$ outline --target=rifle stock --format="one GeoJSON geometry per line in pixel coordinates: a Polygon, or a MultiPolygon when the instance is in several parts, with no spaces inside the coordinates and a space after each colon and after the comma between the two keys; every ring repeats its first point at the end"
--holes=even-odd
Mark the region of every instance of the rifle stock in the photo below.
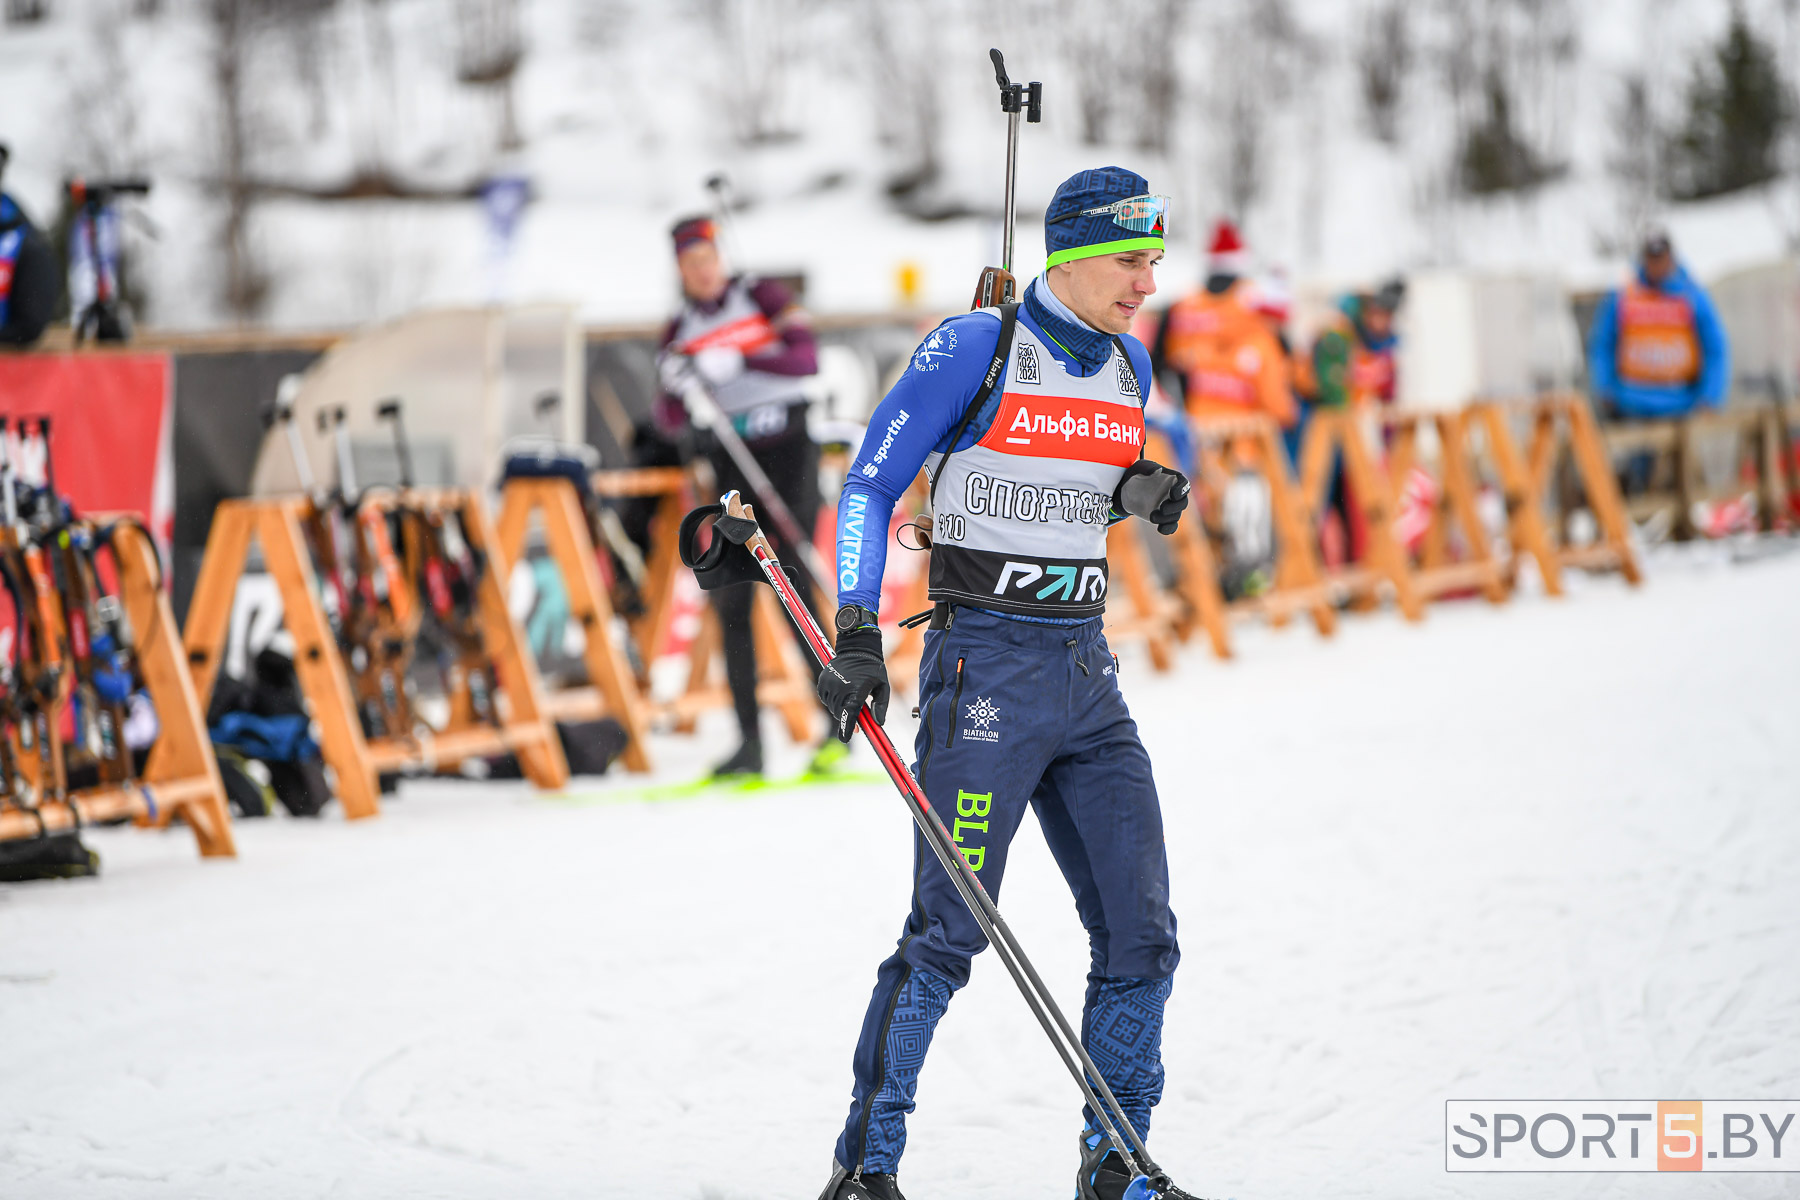
{"type": "Polygon", "coordinates": [[[976,309],[995,307],[1015,300],[1017,289],[1016,279],[1011,272],[1003,267],[984,267],[978,283],[971,308],[976,309]]]}

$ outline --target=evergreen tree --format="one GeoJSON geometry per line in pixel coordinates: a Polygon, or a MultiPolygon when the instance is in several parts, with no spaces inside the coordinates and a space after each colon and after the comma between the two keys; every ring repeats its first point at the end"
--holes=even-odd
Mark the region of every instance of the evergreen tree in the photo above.
{"type": "Polygon", "coordinates": [[[1464,133],[1458,155],[1459,182],[1466,193],[1478,196],[1510,191],[1525,191],[1559,175],[1562,168],[1546,161],[1520,134],[1513,116],[1512,97],[1505,79],[1497,69],[1490,69],[1485,80],[1485,112],[1482,120],[1464,133]]]}
{"type": "Polygon", "coordinates": [[[1733,6],[1731,23],[1723,38],[1697,62],[1687,90],[1685,121],[1668,144],[1669,194],[1676,199],[1704,198],[1767,182],[1779,174],[1779,150],[1785,127],[1794,116],[1784,86],[1776,50],[1751,27],[1740,1],[1733,6]]]}

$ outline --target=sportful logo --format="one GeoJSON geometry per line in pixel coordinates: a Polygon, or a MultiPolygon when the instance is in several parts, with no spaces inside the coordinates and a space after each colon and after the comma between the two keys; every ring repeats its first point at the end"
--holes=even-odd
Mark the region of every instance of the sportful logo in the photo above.
{"type": "Polygon", "coordinates": [[[1028,343],[1022,343],[1018,346],[1015,376],[1017,383],[1036,385],[1040,384],[1039,364],[1034,346],[1028,343]]]}
{"type": "Polygon", "coordinates": [[[908,422],[909,414],[907,410],[901,410],[895,418],[887,424],[885,436],[869,462],[863,465],[861,472],[864,476],[872,478],[879,474],[879,466],[886,458],[900,429],[908,422]]]}
{"type": "Polygon", "coordinates": [[[947,327],[938,327],[927,337],[913,356],[914,368],[921,371],[933,371],[939,368],[938,358],[946,358],[954,352],[957,345],[957,336],[954,330],[947,327]]]}
{"type": "Polygon", "coordinates": [[[838,562],[840,591],[846,591],[855,587],[859,579],[860,559],[868,498],[860,493],[851,493],[839,536],[840,550],[838,562]]]}
{"type": "Polygon", "coordinates": [[[1049,580],[1032,598],[1040,601],[1058,599],[1071,603],[1085,603],[1091,598],[1095,603],[1104,600],[1107,584],[1105,572],[1097,566],[1053,565],[1044,567],[1009,560],[1005,562],[993,592],[997,596],[1005,596],[1010,589],[1027,590],[1041,579],[1049,580]]]}

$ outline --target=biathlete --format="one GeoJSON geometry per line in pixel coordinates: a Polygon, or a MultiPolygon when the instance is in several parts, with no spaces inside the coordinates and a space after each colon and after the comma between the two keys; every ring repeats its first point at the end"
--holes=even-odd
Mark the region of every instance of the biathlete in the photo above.
{"type": "MultiPolygon", "coordinates": [[[[864,702],[883,720],[890,693],[876,618],[891,510],[924,465],[930,474],[933,516],[929,595],[934,604],[920,670],[916,776],[990,894],[998,897],[1010,841],[1030,806],[1074,895],[1092,950],[1081,1032],[1084,1045],[1140,1134],[1162,1093],[1161,1036],[1164,1007],[1179,958],[1159,803],[1148,757],[1124,702],[1101,627],[1107,589],[1106,529],[1132,515],[1172,533],[1187,502],[1187,478],[1144,457],[1143,399],[1151,376],[1148,352],[1126,332],[1155,285],[1167,203],[1136,173],[1109,166],[1076,174],[1059,187],[1046,214],[1047,266],[1016,304],[952,317],[928,335],[877,410],[840,496],[836,659],[819,676],[819,693],[839,737],[847,741],[864,702]]],[[[895,1179],[918,1075],[934,1028],[986,941],[952,883],[915,830],[913,903],[897,947],[881,966],[854,1057],[853,1098],[823,1200],[903,1200],[895,1179]]],[[[1130,1181],[1090,1110],[1085,1112],[1078,1179],[1081,1200],[1117,1200],[1130,1181]]]]}
{"type": "MultiPolygon", "coordinates": [[[[685,372],[694,371],[803,530],[813,529],[820,503],[819,448],[809,435],[804,380],[817,372],[816,347],[808,315],[779,282],[728,273],[718,248],[714,221],[704,216],[682,219],[671,230],[683,294],[683,307],[664,329],[659,348],[659,374],[670,401],[683,394],[685,372]]],[[[756,586],[746,583],[714,591],[713,602],[720,622],[727,677],[741,736],[739,749],[713,769],[714,778],[760,776],[764,769],[752,618],[756,586]]],[[[720,440],[702,437],[720,491],[737,490],[756,504],[763,501],[720,440]]],[[[810,763],[813,770],[826,770],[843,760],[843,747],[827,738],[810,763]]],[[[804,561],[787,544],[777,526],[767,532],[780,552],[804,573],[804,561]]],[[[808,576],[802,593],[812,607],[814,588],[808,576]]],[[[805,663],[814,661],[797,632],[805,663]]]]}

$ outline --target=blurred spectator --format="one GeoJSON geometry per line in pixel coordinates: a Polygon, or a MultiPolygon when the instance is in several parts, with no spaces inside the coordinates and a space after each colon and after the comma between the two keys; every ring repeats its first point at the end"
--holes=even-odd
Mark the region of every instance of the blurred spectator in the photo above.
{"type": "Polygon", "coordinates": [[[1315,405],[1327,408],[1340,408],[1363,403],[1393,404],[1396,394],[1396,355],[1398,342],[1394,327],[1394,315],[1405,294],[1404,283],[1396,279],[1385,284],[1375,293],[1347,296],[1339,302],[1339,317],[1316,338],[1311,356],[1315,383],[1315,405]]]}
{"type": "Polygon", "coordinates": [[[1246,303],[1262,320],[1278,345],[1288,373],[1289,387],[1294,400],[1295,421],[1283,429],[1283,441],[1291,464],[1297,464],[1300,444],[1308,411],[1307,406],[1314,392],[1310,357],[1296,352],[1287,328],[1292,313],[1292,291],[1283,272],[1273,270],[1254,280],[1247,290],[1246,303]]]}
{"type": "Polygon", "coordinates": [[[1284,429],[1296,424],[1297,417],[1286,356],[1265,323],[1246,303],[1251,284],[1244,278],[1250,259],[1232,222],[1223,219],[1217,225],[1208,260],[1208,274],[1203,288],[1170,307],[1152,350],[1153,370],[1165,388],[1182,397],[1186,410],[1193,415],[1263,411],[1276,419],[1284,429]]]}
{"type": "Polygon", "coordinates": [[[1638,419],[1682,417],[1701,405],[1716,409],[1723,404],[1731,375],[1728,337],[1708,294],[1676,260],[1668,234],[1656,230],[1643,243],[1634,283],[1610,293],[1600,304],[1589,336],[1588,363],[1593,395],[1603,415],[1638,419]]]}
{"type": "MultiPolygon", "coordinates": [[[[1313,403],[1316,408],[1343,410],[1368,405],[1392,405],[1396,396],[1398,342],[1394,327],[1394,315],[1405,294],[1404,283],[1395,278],[1373,293],[1347,296],[1340,301],[1338,317],[1315,340],[1311,354],[1313,403]]],[[[1337,566],[1348,559],[1361,560],[1366,536],[1359,511],[1353,503],[1340,455],[1333,463],[1321,539],[1326,565],[1337,566]]]]}
{"type": "MultiPolygon", "coordinates": [[[[48,325],[63,291],[61,272],[49,241],[10,195],[0,191],[0,344],[28,346],[36,342],[48,325]]],[[[4,171],[9,154],[5,146],[0,144],[0,176],[4,171]]]]}
{"type": "MultiPolygon", "coordinates": [[[[1253,308],[1260,291],[1248,277],[1249,256],[1233,223],[1221,219],[1214,228],[1203,289],[1176,302],[1167,313],[1152,348],[1153,373],[1191,416],[1240,416],[1252,412],[1266,412],[1285,431],[1297,425],[1298,410],[1292,391],[1288,357],[1266,317],[1253,308]]],[[[1255,469],[1254,444],[1248,438],[1233,440],[1225,465],[1231,475],[1216,503],[1217,523],[1224,533],[1221,581],[1228,598],[1259,594],[1271,583],[1274,549],[1268,484],[1255,469]]]]}
{"type": "MultiPolygon", "coordinates": [[[[671,230],[684,296],[683,309],[667,324],[660,341],[659,371],[664,390],[656,409],[666,433],[683,427],[682,398],[691,387],[704,387],[775,488],[803,531],[815,529],[820,504],[818,447],[808,435],[803,379],[817,372],[816,346],[807,315],[779,282],[729,274],[717,246],[714,222],[705,216],[680,220],[671,230]]],[[[745,583],[711,592],[721,625],[727,674],[742,738],[740,749],[715,769],[716,776],[760,775],[764,767],[756,692],[757,672],[751,614],[758,585],[745,583]]],[[[736,489],[754,503],[762,499],[720,441],[702,429],[692,443],[711,462],[718,493],[736,489]]],[[[783,561],[804,572],[803,562],[770,521],[763,526],[783,561]]],[[[844,745],[828,735],[812,765],[820,769],[845,756],[844,745]]],[[[800,590],[817,614],[815,590],[832,582],[821,579],[800,590]]],[[[802,641],[802,657],[817,675],[817,663],[802,641]]]]}

